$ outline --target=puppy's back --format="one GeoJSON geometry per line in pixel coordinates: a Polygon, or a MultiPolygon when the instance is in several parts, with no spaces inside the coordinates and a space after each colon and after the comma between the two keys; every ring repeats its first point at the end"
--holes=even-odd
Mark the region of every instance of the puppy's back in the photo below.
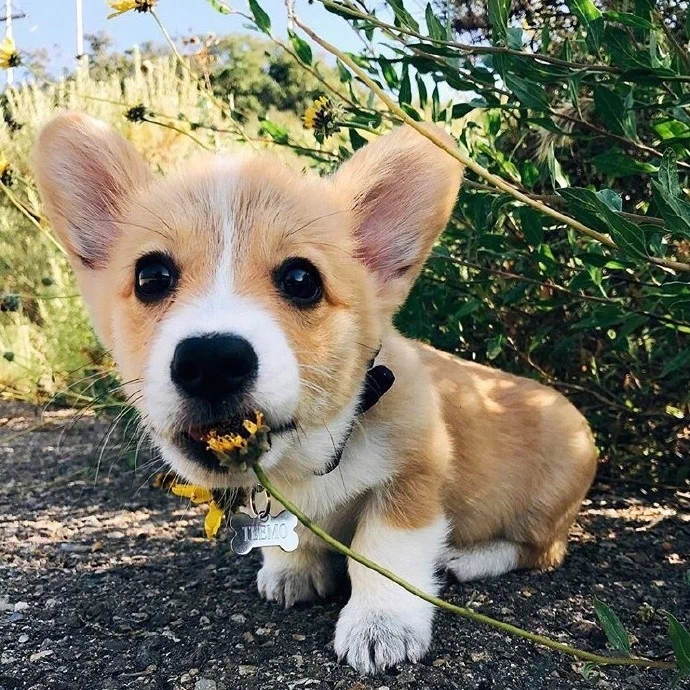
{"type": "Polygon", "coordinates": [[[537,382],[463,360],[419,343],[419,352],[433,379],[442,400],[444,418],[453,440],[454,454],[453,470],[446,492],[446,507],[454,522],[454,542],[461,545],[502,538],[533,546],[540,553],[548,551],[554,542],[563,542],[594,476],[597,460],[597,452],[588,423],[579,411],[560,393],[537,382]]]}

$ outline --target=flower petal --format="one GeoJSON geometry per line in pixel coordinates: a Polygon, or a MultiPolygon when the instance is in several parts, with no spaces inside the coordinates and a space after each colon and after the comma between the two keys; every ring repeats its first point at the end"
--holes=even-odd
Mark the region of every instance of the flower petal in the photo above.
{"type": "Polygon", "coordinates": [[[178,496],[188,498],[195,504],[206,503],[213,501],[213,495],[210,489],[189,484],[174,484],[171,489],[174,494],[178,496]]]}
{"type": "Polygon", "coordinates": [[[213,500],[209,505],[209,508],[204,521],[204,527],[206,536],[209,540],[215,537],[222,523],[224,512],[213,500]]]}

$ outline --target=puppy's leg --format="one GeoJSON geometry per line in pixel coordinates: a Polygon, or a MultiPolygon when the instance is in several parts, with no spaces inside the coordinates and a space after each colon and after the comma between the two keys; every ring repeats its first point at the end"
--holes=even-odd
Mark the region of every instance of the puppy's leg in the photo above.
{"type": "MultiPolygon", "coordinates": [[[[370,674],[406,660],[415,662],[423,657],[430,644],[434,609],[432,605],[409,593],[391,581],[355,562],[349,561],[348,566],[352,587],[351,598],[340,614],[335,634],[335,651],[360,673],[370,674]]],[[[379,508],[370,508],[361,519],[352,542],[353,549],[404,578],[428,593],[436,594],[440,588],[435,573],[437,565],[445,548],[448,521],[441,515],[429,517],[421,527],[396,527],[379,508]]]]}
{"type": "Polygon", "coordinates": [[[325,549],[314,548],[308,544],[301,544],[296,551],[287,553],[275,547],[262,550],[263,558],[263,565],[258,574],[257,579],[259,594],[270,601],[275,601],[287,608],[299,602],[304,602],[326,597],[334,591],[337,584],[337,575],[332,558],[325,549]]]}
{"type": "Polygon", "coordinates": [[[487,577],[499,576],[521,566],[522,547],[516,543],[504,540],[495,540],[461,548],[448,549],[446,567],[459,581],[464,582],[487,577]]]}

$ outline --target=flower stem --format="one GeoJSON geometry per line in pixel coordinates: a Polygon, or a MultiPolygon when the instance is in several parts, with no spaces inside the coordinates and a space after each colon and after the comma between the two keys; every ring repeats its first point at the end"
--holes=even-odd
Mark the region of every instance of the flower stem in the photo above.
{"type": "Polygon", "coordinates": [[[588,652],[490,617],[467,608],[458,606],[422,591],[396,574],[356,552],[333,537],[315,523],[275,487],[259,464],[255,462],[253,469],[259,482],[266,490],[272,496],[298,519],[300,523],[336,551],[387,578],[412,594],[444,610],[474,621],[491,626],[511,635],[525,639],[533,643],[571,656],[577,659],[599,665],[632,666],[673,670],[677,668],[674,663],[637,657],[610,657],[588,652]]]}

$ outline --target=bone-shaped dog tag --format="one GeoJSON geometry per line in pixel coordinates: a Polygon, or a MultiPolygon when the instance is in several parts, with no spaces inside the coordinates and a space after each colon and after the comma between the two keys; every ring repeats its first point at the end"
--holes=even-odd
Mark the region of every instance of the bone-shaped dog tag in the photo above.
{"type": "Polygon", "coordinates": [[[274,516],[264,514],[264,515],[254,517],[244,513],[236,513],[231,518],[230,524],[233,534],[231,541],[231,547],[234,553],[241,555],[247,555],[252,549],[276,546],[287,552],[293,551],[298,547],[299,539],[295,529],[298,522],[297,518],[286,510],[274,516]]]}

